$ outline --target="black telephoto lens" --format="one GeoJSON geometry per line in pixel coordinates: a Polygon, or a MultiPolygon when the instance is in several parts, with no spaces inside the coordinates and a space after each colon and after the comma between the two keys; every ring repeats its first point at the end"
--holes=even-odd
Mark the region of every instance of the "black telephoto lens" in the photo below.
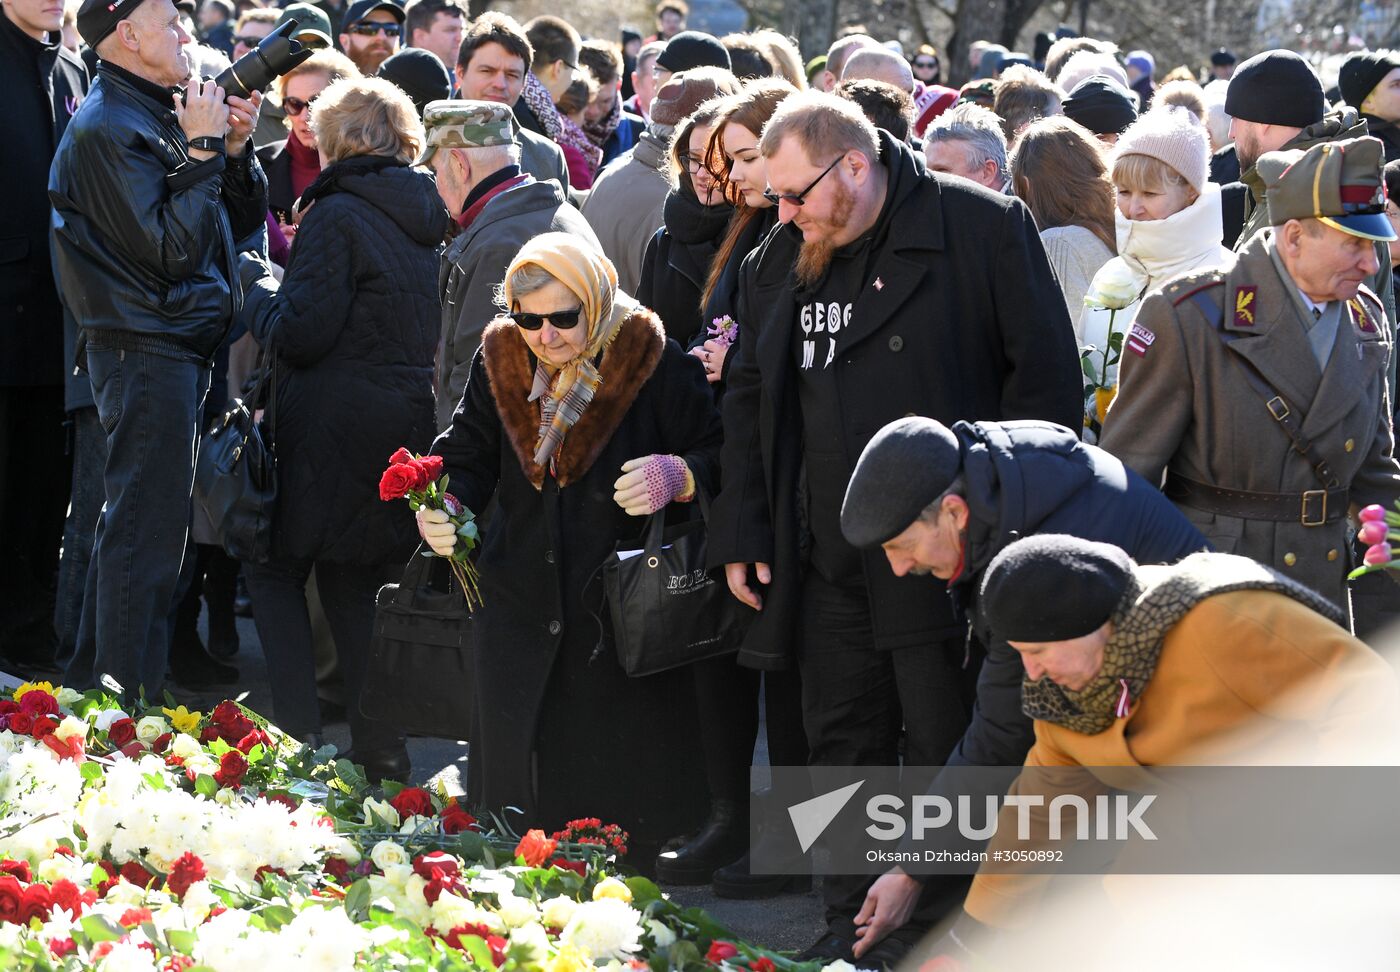
{"type": "Polygon", "coordinates": [[[258,45],[218,75],[214,82],[230,95],[247,99],[252,91],[262,91],[276,78],[290,71],[311,56],[312,50],[291,37],[297,26],[296,19],[289,19],[279,28],[265,37],[258,45]]]}

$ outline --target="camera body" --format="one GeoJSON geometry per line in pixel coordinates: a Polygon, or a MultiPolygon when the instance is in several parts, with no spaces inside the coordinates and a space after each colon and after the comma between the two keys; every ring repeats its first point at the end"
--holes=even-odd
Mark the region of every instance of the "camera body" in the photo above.
{"type": "Polygon", "coordinates": [[[298,25],[296,19],[289,19],[281,27],[269,34],[255,47],[213,79],[229,95],[246,98],[254,91],[262,91],[276,78],[292,70],[311,56],[314,51],[291,37],[298,25]]]}

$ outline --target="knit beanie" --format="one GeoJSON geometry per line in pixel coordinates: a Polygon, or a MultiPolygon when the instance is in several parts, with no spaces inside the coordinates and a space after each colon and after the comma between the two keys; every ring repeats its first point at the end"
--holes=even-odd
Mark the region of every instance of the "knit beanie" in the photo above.
{"type": "Polygon", "coordinates": [[[731,70],[732,66],[729,52],[718,39],[709,34],[697,31],[683,31],[672,37],[655,62],[657,67],[675,73],[702,66],[710,66],[731,70]]]}
{"type": "Polygon", "coordinates": [[[1365,99],[1393,69],[1400,68],[1400,52],[1390,51],[1359,51],[1350,55],[1341,65],[1338,82],[1342,100],[1359,111],[1365,99]]]}
{"type": "Polygon", "coordinates": [[[1008,545],[990,562],[983,579],[978,607],[998,637],[1007,641],[1034,644],[1068,641],[1089,635],[1110,620],[1127,590],[1133,571],[1133,560],[1117,546],[1061,535],[1033,535],[1008,545]]]}
{"type": "Polygon", "coordinates": [[[1325,113],[1325,101],[1320,80],[1307,61],[1295,52],[1279,49],[1262,52],[1248,59],[1238,66],[1230,79],[1225,106],[1226,113],[1233,118],[1259,123],[1304,128],[1321,120],[1325,113]]]}
{"type": "Polygon", "coordinates": [[[407,48],[386,59],[380,67],[377,76],[391,82],[407,94],[413,102],[420,118],[429,102],[451,98],[452,77],[437,56],[422,48],[407,48]]]}
{"type": "Polygon", "coordinates": [[[1195,116],[1185,109],[1177,107],[1161,107],[1147,112],[1123,132],[1114,148],[1113,161],[1129,155],[1143,155],[1159,160],[1181,175],[1198,194],[1204,191],[1208,175],[1210,151],[1208,135],[1195,116]]]}
{"type": "Polygon", "coordinates": [[[1136,69],[1145,76],[1152,77],[1155,71],[1155,60],[1150,52],[1143,50],[1130,51],[1125,60],[1125,64],[1136,69]]]}
{"type": "Polygon", "coordinates": [[[1062,110],[1066,116],[1095,134],[1099,135],[1123,133],[1138,117],[1132,94],[1111,78],[1097,75],[1086,79],[1078,84],[1063,103],[1062,110]]]}

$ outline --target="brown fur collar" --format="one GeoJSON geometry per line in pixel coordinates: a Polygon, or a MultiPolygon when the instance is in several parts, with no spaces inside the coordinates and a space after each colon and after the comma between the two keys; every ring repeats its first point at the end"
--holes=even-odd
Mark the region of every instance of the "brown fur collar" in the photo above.
{"type": "MultiPolygon", "coordinates": [[[[652,311],[640,307],[624,320],[598,366],[603,379],[588,407],[567,434],[555,456],[558,485],[564,487],[581,478],[590,469],[659,362],[666,340],[661,322],[652,311]]],[[[493,397],[505,431],[525,473],[538,490],[542,486],[545,469],[532,462],[540,425],[540,403],[527,401],[533,383],[535,363],[515,324],[499,319],[489,324],[483,335],[483,355],[493,397]]]]}

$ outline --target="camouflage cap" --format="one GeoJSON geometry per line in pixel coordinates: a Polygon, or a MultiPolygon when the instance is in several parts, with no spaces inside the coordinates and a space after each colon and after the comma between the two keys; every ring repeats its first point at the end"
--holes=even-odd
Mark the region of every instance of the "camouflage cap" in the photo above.
{"type": "Polygon", "coordinates": [[[1385,215],[1385,194],[1382,178],[1382,167],[1385,161],[1382,143],[1373,136],[1317,144],[1308,149],[1267,153],[1258,159],[1257,170],[1266,184],[1266,200],[1271,224],[1277,226],[1294,219],[1315,218],[1327,225],[1350,234],[1372,240],[1385,241],[1396,239],[1396,235],[1385,215]]]}
{"type": "Polygon", "coordinates": [[[424,110],[424,123],[427,135],[424,151],[415,164],[424,165],[431,161],[436,148],[477,148],[501,145],[518,144],[517,124],[510,106],[494,102],[461,100],[437,100],[429,103],[424,110]]]}

